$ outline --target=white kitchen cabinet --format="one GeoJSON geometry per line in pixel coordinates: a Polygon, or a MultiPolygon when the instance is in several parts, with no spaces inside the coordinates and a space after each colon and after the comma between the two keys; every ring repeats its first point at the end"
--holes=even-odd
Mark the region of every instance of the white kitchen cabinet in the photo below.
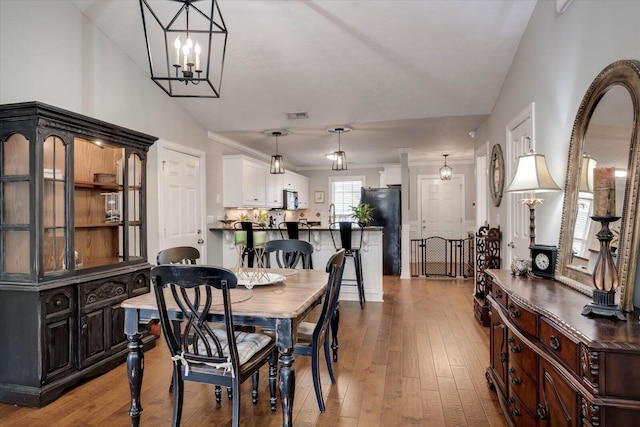
{"type": "Polygon", "coordinates": [[[266,180],[266,206],[272,208],[281,208],[283,204],[284,174],[275,174],[267,173],[266,180]]]}
{"type": "Polygon", "coordinates": [[[307,209],[309,206],[309,178],[298,174],[298,179],[297,181],[298,185],[296,189],[298,193],[298,200],[300,209],[307,209]]]}
{"type": "Polygon", "coordinates": [[[243,156],[225,156],[223,160],[223,191],[224,189],[223,203],[224,207],[266,207],[266,182],[267,168],[265,164],[249,160],[243,156]]]}

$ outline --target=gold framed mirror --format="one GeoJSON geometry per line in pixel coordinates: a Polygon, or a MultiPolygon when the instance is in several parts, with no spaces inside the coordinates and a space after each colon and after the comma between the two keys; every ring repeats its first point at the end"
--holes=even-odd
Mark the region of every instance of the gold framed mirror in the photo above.
{"type": "Polygon", "coordinates": [[[640,97],[640,61],[622,60],[608,65],[593,81],[583,98],[574,122],[569,148],[564,200],[556,278],[560,282],[590,296],[593,290],[590,262],[597,258],[597,248],[593,243],[597,229],[590,217],[591,213],[587,172],[593,169],[594,160],[598,166],[614,166],[617,172],[626,172],[626,177],[616,178],[617,212],[623,219],[612,227],[619,230],[616,259],[621,284],[620,307],[626,311],[632,311],[640,237],[640,219],[637,201],[640,196],[638,125],[640,97]]]}
{"type": "Polygon", "coordinates": [[[489,177],[491,194],[494,206],[500,206],[503,194],[504,184],[504,159],[502,150],[500,144],[495,144],[492,149],[489,171],[489,177]]]}

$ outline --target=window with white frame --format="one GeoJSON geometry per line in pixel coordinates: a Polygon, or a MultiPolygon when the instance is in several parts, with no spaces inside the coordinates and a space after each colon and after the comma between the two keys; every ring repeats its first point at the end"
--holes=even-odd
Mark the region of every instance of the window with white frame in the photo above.
{"type": "Polygon", "coordinates": [[[335,207],[335,221],[350,221],[355,222],[355,219],[351,217],[352,213],[352,206],[359,205],[361,198],[361,190],[365,185],[365,176],[353,176],[351,177],[330,177],[330,198],[335,207]]]}
{"type": "Polygon", "coordinates": [[[578,206],[572,249],[574,255],[584,258],[587,258],[586,252],[588,248],[587,246],[589,234],[590,220],[593,199],[580,196],[578,200],[578,206]]]}

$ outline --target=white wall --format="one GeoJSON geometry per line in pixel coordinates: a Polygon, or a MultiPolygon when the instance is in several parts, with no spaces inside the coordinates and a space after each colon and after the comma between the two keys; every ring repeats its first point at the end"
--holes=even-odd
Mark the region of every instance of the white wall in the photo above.
{"type": "MultiPolygon", "coordinates": [[[[573,2],[564,14],[556,15],[554,1],[538,1],[491,116],[476,130],[476,149],[481,140],[505,145],[505,127],[509,120],[531,102],[535,102],[535,136],[536,152],[545,154],[551,174],[559,185],[564,188],[565,175],[569,143],[574,119],[583,96],[591,82],[608,64],[620,59],[640,59],[640,27],[636,24],[640,13],[640,2],[606,1],[577,1],[573,2]]],[[[545,244],[558,244],[562,209],[563,193],[547,193],[544,204],[536,208],[536,241],[545,244]]],[[[491,205],[489,222],[495,225],[497,214],[506,219],[506,204],[504,200],[498,209],[491,205]]],[[[510,177],[506,177],[505,186],[510,181],[510,177]]]]}
{"type": "MultiPolygon", "coordinates": [[[[137,66],[101,32],[72,4],[66,1],[2,0],[0,4],[0,103],[39,101],[152,135],[168,141],[193,147],[206,152],[207,180],[207,195],[222,193],[220,148],[207,137],[207,131],[151,81],[147,70],[137,66]]],[[[154,262],[158,247],[157,167],[157,148],[155,144],[150,151],[147,171],[149,180],[148,199],[148,257],[154,262]]],[[[215,204],[215,197],[207,197],[207,213],[216,215],[222,212],[222,206],[215,204]]]]}

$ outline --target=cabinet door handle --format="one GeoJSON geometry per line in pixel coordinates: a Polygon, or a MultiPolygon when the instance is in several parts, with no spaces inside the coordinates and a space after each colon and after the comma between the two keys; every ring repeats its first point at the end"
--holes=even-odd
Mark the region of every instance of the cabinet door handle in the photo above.
{"type": "Polygon", "coordinates": [[[559,338],[553,335],[550,338],[550,346],[553,350],[558,351],[559,351],[561,346],[559,338]]]}
{"type": "Polygon", "coordinates": [[[507,306],[507,310],[510,311],[510,315],[512,318],[516,318],[520,317],[520,313],[521,314],[519,310],[515,310],[515,306],[512,304],[508,304],[507,306]]]}
{"type": "Polygon", "coordinates": [[[501,352],[500,355],[500,360],[503,364],[506,361],[507,357],[507,353],[505,352],[501,352]]]}
{"type": "Polygon", "coordinates": [[[86,332],[88,328],[88,324],[85,322],[84,321],[81,327],[81,334],[82,336],[86,335],[86,332]]]}
{"type": "Polygon", "coordinates": [[[518,345],[516,345],[511,348],[511,352],[516,353],[522,352],[521,351],[521,347],[518,345]]]}
{"type": "Polygon", "coordinates": [[[499,289],[498,288],[495,292],[496,299],[497,298],[502,298],[502,291],[499,289]]]}
{"type": "Polygon", "coordinates": [[[512,414],[515,416],[521,416],[521,412],[518,408],[514,408],[512,411],[512,414]]]}
{"type": "Polygon", "coordinates": [[[541,404],[539,404],[538,403],[536,412],[539,419],[546,419],[547,417],[547,410],[545,406],[541,404]]]}

